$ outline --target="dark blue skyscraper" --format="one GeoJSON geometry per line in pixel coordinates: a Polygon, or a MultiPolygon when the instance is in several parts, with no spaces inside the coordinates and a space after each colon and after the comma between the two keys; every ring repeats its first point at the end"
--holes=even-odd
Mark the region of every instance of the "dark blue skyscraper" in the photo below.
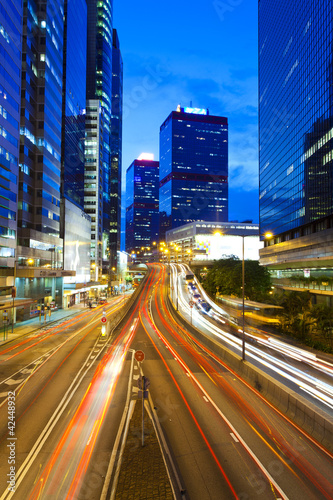
{"type": "Polygon", "coordinates": [[[136,159],[128,168],[126,172],[126,252],[142,250],[140,248],[149,246],[158,239],[159,225],[158,193],[159,189],[159,162],[147,159],[136,159]]]}
{"type": "Polygon", "coordinates": [[[280,277],[284,277],[284,269],[288,268],[289,278],[293,268],[297,274],[305,267],[307,278],[318,267],[330,266],[325,273],[331,273],[333,234],[333,119],[332,114],[333,98],[332,3],[327,0],[306,0],[300,4],[295,0],[259,0],[259,103],[260,179],[260,233],[271,231],[274,236],[260,253],[261,262],[279,270],[280,277]]]}
{"type": "Polygon", "coordinates": [[[222,222],[228,220],[228,123],[227,118],[209,115],[208,110],[193,108],[179,108],[171,113],[160,128],[160,182],[159,199],[160,221],[160,239],[164,239],[165,231],[193,221],[211,221],[222,222]]]}
{"type": "Polygon", "coordinates": [[[22,38],[22,3],[9,0],[2,0],[0,6],[0,119],[0,213],[1,217],[0,228],[0,268],[11,267],[12,279],[1,287],[1,296],[11,296],[11,287],[14,283],[14,266],[16,254],[17,221],[18,205],[19,165],[19,133],[21,86],[21,60],[22,38]]]}
{"type": "Polygon", "coordinates": [[[64,18],[65,22],[64,29],[63,87],[62,120],[62,196],[74,203],[83,210],[84,206],[84,152],[85,130],[86,84],[87,42],[87,7],[86,0],[65,0],[64,9],[64,18]]]}
{"type": "Polygon", "coordinates": [[[60,235],[61,134],[62,126],[63,35],[64,20],[64,5],[62,0],[32,1],[24,2],[23,11],[23,22],[24,32],[22,54],[22,89],[20,133],[20,161],[17,263],[20,280],[16,282],[21,296],[30,297],[46,302],[57,298],[61,305],[62,297],[62,279],[59,272],[63,265],[63,241],[60,235]],[[35,279],[26,280],[27,277],[35,279]]]}
{"type": "Polygon", "coordinates": [[[117,251],[120,251],[121,209],[121,185],[122,155],[122,114],[123,92],[123,64],[117,31],[113,29],[112,67],[112,96],[111,135],[111,181],[110,202],[111,208],[110,231],[110,262],[111,268],[116,267],[117,261],[117,251]]]}

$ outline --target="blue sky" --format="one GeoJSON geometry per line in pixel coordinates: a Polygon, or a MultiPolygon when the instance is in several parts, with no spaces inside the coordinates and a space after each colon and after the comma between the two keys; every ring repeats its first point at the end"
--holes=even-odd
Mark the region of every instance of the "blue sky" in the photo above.
{"type": "Polygon", "coordinates": [[[216,0],[205,2],[201,0],[169,0],[163,3],[151,0],[135,1],[114,0],[114,26],[118,32],[124,65],[123,169],[123,173],[135,158],[143,152],[151,152],[159,160],[159,128],[171,111],[176,109],[177,105],[188,106],[192,100],[193,107],[209,108],[210,114],[228,117],[229,124],[229,220],[252,219],[254,223],[259,221],[258,205],[257,78],[257,0],[216,0]]]}

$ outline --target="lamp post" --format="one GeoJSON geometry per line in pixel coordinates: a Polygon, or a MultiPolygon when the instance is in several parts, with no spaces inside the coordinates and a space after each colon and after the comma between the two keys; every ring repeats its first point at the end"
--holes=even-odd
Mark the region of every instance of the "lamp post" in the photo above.
{"type": "Polygon", "coordinates": [[[16,280],[16,264],[17,262],[15,258],[14,265],[14,275],[12,291],[12,297],[13,301],[12,310],[12,332],[13,334],[14,326],[14,320],[15,306],[16,288],[15,284],[16,280]]]}
{"type": "Polygon", "coordinates": [[[178,252],[180,249],[179,247],[175,247],[176,255],[176,309],[178,312],[178,252]]]}
{"type": "Polygon", "coordinates": [[[242,361],[245,361],[245,270],[244,251],[244,242],[245,236],[243,233],[242,238],[242,361]]]}

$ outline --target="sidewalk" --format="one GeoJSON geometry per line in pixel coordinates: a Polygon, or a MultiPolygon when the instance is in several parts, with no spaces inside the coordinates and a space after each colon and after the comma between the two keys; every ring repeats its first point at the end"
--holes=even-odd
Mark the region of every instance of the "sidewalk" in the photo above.
{"type": "Polygon", "coordinates": [[[6,332],[6,338],[4,341],[4,335],[3,328],[0,332],[0,345],[4,344],[23,335],[39,329],[49,325],[52,326],[53,323],[67,317],[73,316],[90,308],[86,305],[85,307],[83,303],[76,305],[72,306],[66,309],[60,309],[51,312],[51,317],[47,314],[45,322],[43,315],[40,322],[39,316],[37,316],[28,320],[14,324],[13,333],[12,330],[12,325],[10,324],[6,332]]]}

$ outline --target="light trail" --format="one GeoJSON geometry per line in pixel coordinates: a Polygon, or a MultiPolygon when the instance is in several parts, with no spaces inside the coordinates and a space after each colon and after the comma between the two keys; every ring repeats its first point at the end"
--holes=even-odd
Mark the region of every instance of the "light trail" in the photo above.
{"type": "Polygon", "coordinates": [[[111,346],[109,350],[98,365],[92,380],[79,406],[62,436],[54,452],[42,472],[28,500],[49,498],[56,494],[55,498],[68,499],[75,498],[82,484],[91,456],[94,446],[113,396],[120,372],[139,320],[136,319],[127,333],[120,340],[116,346],[111,346]]]}
{"type": "MultiPolygon", "coordinates": [[[[306,392],[314,398],[320,401],[329,408],[333,410],[333,385],[328,384],[298,368],[261,350],[247,342],[246,346],[247,356],[286,379],[295,384],[302,390],[306,392]]],[[[261,344],[274,350],[280,354],[286,355],[294,360],[302,361],[321,371],[331,378],[333,373],[333,367],[327,362],[323,364],[322,360],[318,361],[316,355],[297,347],[291,346],[271,337],[264,338],[253,335],[246,332],[247,337],[254,339],[256,342],[261,344]]],[[[194,308],[192,314],[192,319],[202,326],[213,335],[219,338],[241,353],[242,349],[242,340],[235,336],[214,325],[194,308]]],[[[190,309],[187,298],[183,292],[183,288],[182,283],[178,284],[178,306],[181,307],[186,314],[190,315],[190,309]]],[[[223,316],[226,313],[214,303],[209,298],[196,280],[196,285],[199,289],[201,293],[219,315],[223,316]]],[[[178,273],[178,280],[180,280],[180,273],[178,273]]]]}
{"type": "MultiPolygon", "coordinates": [[[[293,450],[285,436],[280,434],[273,428],[269,428],[265,420],[254,412],[253,408],[240,398],[238,396],[225,379],[215,376],[216,382],[236,403],[246,407],[247,411],[253,420],[257,422],[262,430],[271,437],[274,436],[278,444],[278,448],[283,450],[297,466],[298,468],[319,491],[329,500],[332,498],[333,490],[332,486],[320,472],[320,469],[316,469],[308,459],[304,456],[299,454],[297,449],[293,450]]],[[[225,418],[215,404],[193,374],[179,357],[179,354],[175,353],[172,347],[158,329],[154,323],[153,326],[154,329],[163,342],[173,354],[175,359],[179,362],[186,372],[186,373],[198,386],[223,418],[225,418]]],[[[210,379],[212,374],[218,375],[213,367],[213,372],[207,373],[212,365],[189,344],[186,348],[197,362],[202,364],[207,368],[203,370],[210,379]]],[[[172,328],[171,324],[176,322],[168,312],[168,320],[164,319],[158,307],[156,295],[155,296],[155,305],[160,318],[164,325],[176,340],[179,343],[181,339],[176,330],[172,328]]],[[[306,434],[275,408],[275,412],[279,414],[295,428],[304,435],[306,434]]],[[[307,436],[311,442],[316,445],[330,457],[333,458],[331,454],[324,449],[309,436],[307,436]]],[[[239,440],[243,441],[237,432],[230,423],[232,430],[236,435],[239,440]]],[[[197,342],[203,350],[212,355],[204,346],[197,342]]],[[[273,450],[276,456],[284,463],[283,458],[273,450]]],[[[166,310],[162,295],[161,297],[162,307],[166,310]]],[[[180,327],[183,332],[188,338],[189,333],[180,327]]],[[[213,355],[216,359],[219,363],[218,357],[213,355]]],[[[265,401],[260,394],[261,399],[265,401]]],[[[271,408],[273,406],[268,403],[271,408]]]]}

